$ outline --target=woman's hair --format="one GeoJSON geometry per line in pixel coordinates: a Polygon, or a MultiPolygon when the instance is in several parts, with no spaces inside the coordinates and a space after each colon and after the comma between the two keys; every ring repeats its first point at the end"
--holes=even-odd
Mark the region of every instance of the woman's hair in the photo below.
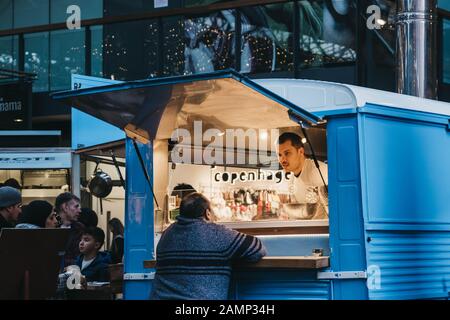
{"type": "Polygon", "coordinates": [[[115,218],[112,218],[108,223],[110,225],[111,231],[114,235],[124,235],[124,227],[122,223],[119,219],[115,218]]]}
{"type": "Polygon", "coordinates": [[[19,224],[22,223],[32,224],[37,226],[41,228],[45,228],[47,219],[53,211],[53,207],[49,202],[42,200],[35,200],[30,202],[27,206],[24,206],[18,222],[19,224]]]}

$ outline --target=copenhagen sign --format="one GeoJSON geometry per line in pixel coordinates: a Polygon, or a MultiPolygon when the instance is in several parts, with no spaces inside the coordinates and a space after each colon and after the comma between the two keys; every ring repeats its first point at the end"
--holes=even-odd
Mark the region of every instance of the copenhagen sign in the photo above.
{"type": "Polygon", "coordinates": [[[214,174],[214,181],[218,183],[229,183],[234,184],[237,182],[249,182],[262,181],[280,183],[285,180],[289,180],[291,173],[280,170],[276,171],[268,170],[260,170],[257,172],[252,171],[232,172],[218,172],[214,174]]]}

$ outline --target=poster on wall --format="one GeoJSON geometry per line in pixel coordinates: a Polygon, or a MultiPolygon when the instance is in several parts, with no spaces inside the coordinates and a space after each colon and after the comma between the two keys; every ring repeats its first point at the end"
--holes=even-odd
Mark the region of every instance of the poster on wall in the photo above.
{"type": "Polygon", "coordinates": [[[20,82],[16,83],[0,84],[0,127],[4,130],[20,130],[31,129],[32,94],[32,87],[31,83],[25,82],[20,82]]]}

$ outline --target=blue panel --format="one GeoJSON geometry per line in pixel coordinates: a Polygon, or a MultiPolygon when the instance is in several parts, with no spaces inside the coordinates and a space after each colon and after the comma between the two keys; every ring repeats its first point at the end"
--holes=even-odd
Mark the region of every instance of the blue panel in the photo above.
{"type": "MultiPolygon", "coordinates": [[[[351,244],[342,244],[339,249],[341,261],[341,266],[340,271],[360,271],[362,266],[366,264],[364,253],[364,248],[361,244],[357,243],[353,243],[351,244]]],[[[340,285],[340,289],[345,297],[345,299],[361,299],[367,296],[366,279],[356,279],[354,280],[338,280],[340,285]]],[[[358,231],[361,232],[361,228],[358,229],[358,231]]]]}
{"type": "Polygon", "coordinates": [[[270,269],[265,271],[257,270],[236,272],[232,286],[232,298],[240,300],[327,300],[331,299],[331,283],[326,280],[317,280],[316,272],[301,271],[270,269]]]}
{"type": "MultiPolygon", "coordinates": [[[[337,129],[337,147],[339,151],[344,154],[351,155],[357,155],[357,145],[353,143],[349,143],[349,141],[353,141],[355,137],[355,130],[354,125],[350,127],[341,127],[337,129]]],[[[338,180],[341,182],[349,181],[353,181],[358,177],[357,166],[357,157],[346,157],[346,161],[338,161],[338,180]]]]}
{"type": "Polygon", "coordinates": [[[126,300],[142,300],[146,299],[150,296],[151,288],[151,283],[148,281],[128,281],[124,289],[124,295],[126,298],[126,300]]]}
{"type": "MultiPolygon", "coordinates": [[[[126,143],[126,163],[127,181],[125,223],[125,273],[148,273],[149,269],[144,269],[143,261],[154,259],[154,237],[153,214],[154,207],[152,195],[148,184],[145,178],[132,142],[128,137],[126,143]]],[[[151,283],[147,280],[129,280],[125,282],[125,299],[148,299],[150,290],[151,283]]],[[[153,180],[153,172],[151,168],[152,152],[152,144],[144,145],[138,144],[141,153],[145,163],[149,175],[153,180]]]]}
{"type": "Polygon", "coordinates": [[[365,167],[369,222],[445,223],[450,224],[450,190],[449,186],[450,172],[450,135],[445,126],[432,123],[394,119],[379,116],[363,115],[364,134],[362,141],[366,160],[365,167]]]}
{"type": "Polygon", "coordinates": [[[437,298],[448,298],[450,291],[450,232],[423,231],[411,232],[402,231],[369,231],[368,236],[372,239],[367,246],[368,253],[368,265],[379,268],[381,280],[378,288],[370,288],[369,295],[371,299],[414,299],[437,298]]]}
{"type": "MultiPolygon", "coordinates": [[[[123,131],[101,120],[91,116],[72,107],[72,149],[78,149],[117,140],[124,139],[125,135],[123,131]]],[[[78,75],[72,75],[72,88],[77,90],[81,88],[89,88],[103,86],[117,83],[121,83],[119,81],[78,75]]]]}
{"type": "Polygon", "coordinates": [[[361,207],[358,201],[354,201],[359,198],[359,190],[356,185],[348,185],[342,184],[339,186],[338,199],[338,207],[339,213],[346,213],[339,215],[339,238],[342,240],[359,240],[361,235],[362,225],[360,216],[361,214],[361,207]]]}
{"type": "MultiPolygon", "coordinates": [[[[363,219],[359,165],[358,130],[357,116],[351,114],[346,117],[329,117],[327,127],[328,165],[329,172],[330,244],[332,252],[330,259],[332,271],[366,271],[364,224],[363,219]]],[[[333,280],[333,299],[367,299],[368,295],[365,279],[357,280],[333,280]]]]}

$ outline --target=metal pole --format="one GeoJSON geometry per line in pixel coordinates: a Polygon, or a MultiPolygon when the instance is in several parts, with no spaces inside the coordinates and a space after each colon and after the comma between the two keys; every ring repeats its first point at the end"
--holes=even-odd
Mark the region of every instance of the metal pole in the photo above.
{"type": "Polygon", "coordinates": [[[437,5],[436,0],[397,0],[397,16],[396,27],[397,37],[396,41],[397,81],[397,92],[424,98],[437,99],[437,43],[436,39],[437,29],[437,5]]]}

